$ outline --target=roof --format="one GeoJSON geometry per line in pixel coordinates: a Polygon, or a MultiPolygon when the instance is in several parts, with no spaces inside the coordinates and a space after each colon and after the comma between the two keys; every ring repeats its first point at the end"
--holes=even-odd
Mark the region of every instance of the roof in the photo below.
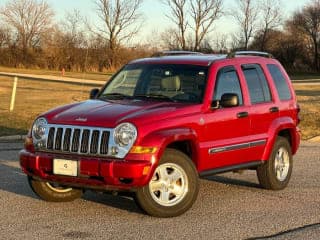
{"type": "Polygon", "coordinates": [[[239,57],[246,58],[257,58],[261,61],[262,58],[271,60],[275,58],[273,58],[272,54],[266,52],[252,51],[241,51],[231,52],[227,55],[215,54],[204,54],[199,52],[181,51],[162,51],[164,52],[159,52],[155,54],[150,58],[138,59],[131,62],[128,64],[185,64],[196,65],[207,66],[211,65],[214,61],[228,59],[235,59],[239,57]]]}
{"type": "Polygon", "coordinates": [[[193,54],[189,55],[180,55],[164,56],[148,58],[134,60],[129,63],[130,64],[185,64],[196,65],[207,66],[211,65],[214,61],[222,59],[226,59],[227,55],[206,54],[193,54]]]}

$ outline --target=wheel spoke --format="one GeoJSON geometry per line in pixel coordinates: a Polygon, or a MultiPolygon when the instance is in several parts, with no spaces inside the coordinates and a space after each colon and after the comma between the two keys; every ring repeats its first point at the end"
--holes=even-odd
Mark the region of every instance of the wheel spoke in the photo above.
{"type": "Polygon", "coordinates": [[[173,183],[174,183],[181,179],[181,173],[180,173],[176,170],[174,170],[169,176],[170,181],[173,183]]]}
{"type": "Polygon", "coordinates": [[[150,184],[150,188],[152,193],[156,192],[161,190],[162,186],[162,183],[159,181],[151,181],[150,184]]]}
{"type": "Polygon", "coordinates": [[[181,196],[183,193],[183,187],[179,186],[175,184],[173,188],[170,192],[171,193],[177,197],[181,196]]]}
{"type": "Polygon", "coordinates": [[[163,167],[159,169],[160,180],[161,178],[162,180],[167,178],[168,176],[167,168],[165,167],[163,167]]]}
{"type": "Polygon", "coordinates": [[[160,191],[160,198],[162,202],[168,203],[169,201],[170,192],[168,191],[160,191]]]}

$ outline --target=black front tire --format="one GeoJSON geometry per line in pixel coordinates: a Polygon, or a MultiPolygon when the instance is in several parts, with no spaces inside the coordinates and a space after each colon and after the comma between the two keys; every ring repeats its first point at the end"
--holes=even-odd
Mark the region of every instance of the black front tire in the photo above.
{"type": "Polygon", "coordinates": [[[291,147],[287,139],[283,137],[277,137],[276,141],[272,150],[269,160],[262,165],[257,168],[257,174],[259,182],[262,187],[266,189],[275,190],[281,190],[285,188],[288,184],[291,176],[293,164],[293,160],[292,156],[291,147]]]}
{"type": "Polygon", "coordinates": [[[47,182],[36,180],[29,176],[28,179],[29,184],[34,193],[42,199],[46,201],[53,202],[67,202],[72,201],[81,197],[83,193],[83,190],[79,189],[75,189],[70,187],[64,187],[47,182]]]}
{"type": "Polygon", "coordinates": [[[136,192],[135,199],[138,206],[151,216],[160,217],[174,217],[182,214],[191,208],[197,197],[199,189],[199,180],[197,171],[191,159],[183,153],[174,149],[167,149],[163,155],[157,168],[149,184],[141,188],[136,192]]]}

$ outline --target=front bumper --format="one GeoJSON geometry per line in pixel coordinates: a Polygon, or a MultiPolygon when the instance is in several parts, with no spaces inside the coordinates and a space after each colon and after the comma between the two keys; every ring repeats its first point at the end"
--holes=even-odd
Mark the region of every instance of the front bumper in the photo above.
{"type": "Polygon", "coordinates": [[[134,191],[135,189],[147,185],[150,178],[152,165],[150,161],[142,160],[120,160],[95,158],[79,156],[62,155],[58,155],[46,153],[32,153],[26,150],[22,150],[20,153],[20,164],[22,169],[27,175],[39,180],[58,183],[68,186],[83,188],[88,188],[100,190],[115,190],[134,191]],[[55,175],[53,173],[53,159],[55,158],[74,160],[78,161],[78,176],[74,177],[55,175]]]}

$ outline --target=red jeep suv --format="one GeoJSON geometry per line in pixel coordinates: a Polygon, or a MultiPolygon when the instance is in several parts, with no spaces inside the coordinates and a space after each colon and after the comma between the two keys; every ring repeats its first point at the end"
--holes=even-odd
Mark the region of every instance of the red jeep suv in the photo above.
{"type": "Polygon", "coordinates": [[[177,216],[189,209],[197,198],[200,177],[231,171],[246,169],[256,170],[260,185],[266,189],[279,190],[286,187],[291,175],[293,163],[292,155],[296,153],[300,142],[299,123],[299,108],[289,77],[279,62],[266,53],[258,52],[238,52],[227,55],[211,55],[186,53],[135,60],[126,65],[101,89],[92,89],[89,100],[59,107],[42,114],[34,122],[25,143],[25,149],[20,152],[20,163],[23,171],[27,174],[31,188],[41,198],[48,201],[70,201],[80,197],[85,189],[120,192],[127,191],[134,193],[134,198],[139,206],[150,215],[160,217],[168,217],[177,216]]]}

